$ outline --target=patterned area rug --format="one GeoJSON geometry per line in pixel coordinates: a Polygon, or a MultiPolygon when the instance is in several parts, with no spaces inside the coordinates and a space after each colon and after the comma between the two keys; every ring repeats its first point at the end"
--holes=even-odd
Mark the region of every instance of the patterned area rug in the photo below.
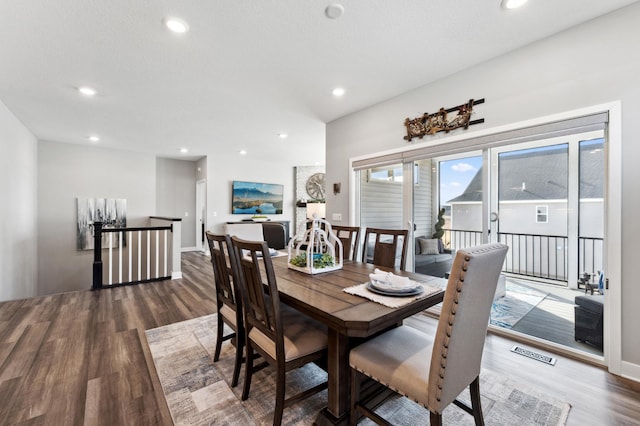
{"type": "Polygon", "coordinates": [[[547,293],[519,284],[511,279],[508,279],[506,283],[506,295],[494,301],[491,312],[490,323],[497,326],[510,329],[546,297],[547,293]]]}
{"type": "MultiPolygon", "coordinates": [[[[254,375],[250,397],[246,402],[240,400],[243,376],[241,372],[239,385],[233,389],[228,386],[232,377],[234,348],[229,342],[224,342],[220,361],[212,363],[215,341],[216,319],[214,314],[146,331],[146,336],[154,362],[175,425],[271,425],[275,400],[275,381],[273,370],[269,368],[264,369],[254,375]]],[[[530,387],[489,371],[482,370],[480,387],[486,425],[565,425],[571,405],[546,396],[544,392],[530,387]]],[[[418,425],[428,425],[429,411],[405,398],[394,398],[376,410],[395,424],[418,425]]],[[[284,410],[283,425],[311,425],[317,414],[326,403],[327,393],[323,391],[284,410]]],[[[286,379],[292,393],[326,379],[326,373],[312,364],[290,373],[286,379]]],[[[443,422],[448,425],[474,425],[473,418],[452,404],[444,411],[443,422]]],[[[459,398],[468,401],[468,393],[459,398]]],[[[372,424],[367,421],[360,424],[372,424]]]]}

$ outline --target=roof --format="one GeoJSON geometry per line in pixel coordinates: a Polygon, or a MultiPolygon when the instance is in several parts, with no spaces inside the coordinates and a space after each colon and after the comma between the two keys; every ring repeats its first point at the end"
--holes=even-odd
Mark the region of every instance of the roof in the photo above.
{"type": "MultiPolygon", "coordinates": [[[[568,179],[567,154],[567,148],[565,144],[560,148],[554,148],[539,150],[528,150],[501,155],[499,169],[499,200],[504,201],[537,200],[550,200],[567,199],[568,194],[567,183],[568,179]]],[[[581,167],[580,174],[580,198],[603,198],[604,192],[604,153],[602,149],[595,149],[603,145],[583,144],[580,150],[581,167]]],[[[480,168],[463,193],[459,196],[448,201],[448,203],[473,202],[482,202],[482,168],[480,168]]]]}

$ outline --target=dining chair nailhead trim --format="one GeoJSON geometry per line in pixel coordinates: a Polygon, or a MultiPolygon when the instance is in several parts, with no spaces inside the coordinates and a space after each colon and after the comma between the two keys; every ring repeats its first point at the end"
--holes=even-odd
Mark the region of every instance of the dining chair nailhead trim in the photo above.
{"type": "Polygon", "coordinates": [[[455,321],[456,311],[456,307],[459,302],[459,300],[464,284],[464,276],[467,271],[470,258],[469,256],[465,256],[465,262],[461,267],[461,272],[456,287],[456,292],[453,297],[454,299],[453,303],[448,314],[448,325],[441,350],[441,355],[439,377],[437,385],[438,392],[437,390],[436,400],[440,403],[447,362],[447,353],[452,330],[455,321]]]}

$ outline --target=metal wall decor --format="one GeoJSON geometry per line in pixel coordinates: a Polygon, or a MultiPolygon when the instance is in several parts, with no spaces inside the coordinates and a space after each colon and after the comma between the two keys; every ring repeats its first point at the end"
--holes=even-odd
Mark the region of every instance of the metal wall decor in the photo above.
{"type": "Polygon", "coordinates": [[[467,129],[470,125],[483,123],[484,119],[469,120],[473,112],[473,106],[484,103],[484,98],[479,100],[470,99],[468,103],[447,109],[441,108],[438,112],[430,114],[426,113],[419,117],[412,119],[406,117],[404,124],[407,130],[407,135],[403,138],[410,142],[413,138],[417,137],[421,139],[426,135],[432,135],[443,131],[447,133],[452,130],[459,128],[467,129]],[[451,118],[448,117],[449,113],[456,112],[457,110],[457,114],[451,118]]]}

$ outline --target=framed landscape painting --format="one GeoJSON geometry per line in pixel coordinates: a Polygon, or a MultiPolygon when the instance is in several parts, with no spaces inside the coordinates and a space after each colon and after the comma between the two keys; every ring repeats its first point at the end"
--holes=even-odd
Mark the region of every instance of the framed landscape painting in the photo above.
{"type": "MultiPolygon", "coordinates": [[[[94,250],[94,222],[102,222],[104,228],[122,228],[126,227],[126,199],[94,198],[77,198],[77,250],[94,250]]],[[[102,248],[107,247],[108,241],[108,234],[102,234],[102,248]]],[[[117,247],[117,238],[113,246],[117,247]]]]}
{"type": "Polygon", "coordinates": [[[256,215],[275,214],[282,214],[283,204],[283,185],[279,184],[260,183],[254,182],[233,181],[232,190],[232,214],[252,214],[256,215]]]}

